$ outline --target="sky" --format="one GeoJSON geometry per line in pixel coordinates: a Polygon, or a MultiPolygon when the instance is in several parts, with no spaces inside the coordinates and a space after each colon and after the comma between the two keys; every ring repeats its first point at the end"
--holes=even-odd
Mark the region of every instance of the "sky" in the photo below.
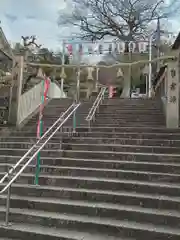
{"type": "MultiPolygon", "coordinates": [[[[66,6],[66,0],[0,0],[0,17],[1,25],[6,36],[9,41],[14,42],[18,42],[21,40],[21,36],[25,36],[36,35],[38,40],[38,43],[43,44],[43,47],[47,47],[51,49],[56,49],[61,48],[61,40],[64,38],[62,37],[70,35],[70,29],[68,28],[58,27],[57,23],[58,15],[58,11],[64,9],[66,6]]],[[[176,22],[172,25],[176,26],[176,22]]]]}
{"type": "Polygon", "coordinates": [[[6,36],[8,40],[15,42],[19,42],[22,36],[36,35],[38,39],[38,43],[42,43],[46,47],[53,48],[58,48],[60,43],[59,39],[61,35],[66,35],[66,31],[68,31],[68,29],[58,27],[57,23],[58,15],[58,11],[66,6],[65,0],[4,0],[0,0],[0,17],[1,25],[6,36]]]}

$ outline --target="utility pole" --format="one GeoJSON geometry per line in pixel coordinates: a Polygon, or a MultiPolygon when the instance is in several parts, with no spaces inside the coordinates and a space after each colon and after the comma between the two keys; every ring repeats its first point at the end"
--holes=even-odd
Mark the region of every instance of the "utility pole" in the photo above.
{"type": "MultiPolygon", "coordinates": [[[[156,55],[157,53],[157,58],[161,57],[160,56],[160,51],[161,37],[160,21],[160,19],[158,16],[157,23],[157,28],[156,32],[157,30],[156,44],[157,50],[156,55]]],[[[160,63],[161,62],[157,61],[156,72],[158,72],[160,68],[160,63]]]]}

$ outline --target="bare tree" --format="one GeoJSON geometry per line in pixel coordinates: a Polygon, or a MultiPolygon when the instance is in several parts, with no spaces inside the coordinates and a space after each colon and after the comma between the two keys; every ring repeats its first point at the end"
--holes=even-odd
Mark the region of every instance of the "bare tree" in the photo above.
{"type": "Polygon", "coordinates": [[[148,28],[149,24],[158,18],[163,19],[161,18],[173,17],[179,12],[180,8],[180,0],[171,0],[169,4],[165,4],[162,0],[72,0],[72,12],[60,12],[60,14],[58,22],[60,25],[65,24],[72,25],[78,27],[80,31],[78,35],[81,39],[94,40],[98,40],[102,39],[107,36],[113,37],[123,41],[129,41],[137,39],[141,39],[148,34],[148,28]]]}
{"type": "Polygon", "coordinates": [[[37,39],[36,36],[29,36],[31,37],[27,36],[23,37],[25,36],[20,37],[22,38],[24,47],[34,46],[38,48],[41,48],[42,45],[38,45],[36,42],[37,39]]]}

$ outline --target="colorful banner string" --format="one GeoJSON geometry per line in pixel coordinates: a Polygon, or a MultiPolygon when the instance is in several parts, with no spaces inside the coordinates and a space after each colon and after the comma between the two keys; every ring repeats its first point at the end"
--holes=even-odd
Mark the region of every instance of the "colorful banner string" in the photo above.
{"type": "MultiPolygon", "coordinates": [[[[43,83],[43,92],[42,96],[41,101],[39,112],[39,117],[37,127],[37,140],[38,140],[42,137],[43,133],[43,111],[47,98],[48,91],[50,86],[50,79],[46,77],[45,76],[43,83]]],[[[38,185],[39,183],[40,166],[41,164],[40,155],[40,151],[37,156],[36,168],[35,179],[35,184],[38,185]]]]}
{"type": "MultiPolygon", "coordinates": [[[[84,43],[76,44],[67,44],[67,50],[69,57],[73,57],[74,54],[78,54],[81,55],[86,54],[90,55],[95,54],[102,54],[107,53],[112,54],[113,52],[117,54],[124,53],[124,52],[126,48],[126,43],[124,42],[116,42],[114,43],[101,43],[83,44],[84,43]]],[[[128,41],[128,46],[130,51],[135,52],[143,53],[148,52],[148,44],[149,44],[146,40],[146,42],[141,41],[137,42],[130,41],[129,43],[128,41]]]]}

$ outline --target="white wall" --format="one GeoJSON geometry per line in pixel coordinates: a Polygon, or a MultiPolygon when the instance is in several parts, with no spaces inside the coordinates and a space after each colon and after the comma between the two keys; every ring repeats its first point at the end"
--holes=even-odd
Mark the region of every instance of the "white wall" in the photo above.
{"type": "Polygon", "coordinates": [[[50,87],[48,93],[48,97],[51,98],[66,98],[67,97],[65,93],[63,91],[61,94],[61,89],[60,88],[56,83],[52,82],[51,81],[50,87]]]}

